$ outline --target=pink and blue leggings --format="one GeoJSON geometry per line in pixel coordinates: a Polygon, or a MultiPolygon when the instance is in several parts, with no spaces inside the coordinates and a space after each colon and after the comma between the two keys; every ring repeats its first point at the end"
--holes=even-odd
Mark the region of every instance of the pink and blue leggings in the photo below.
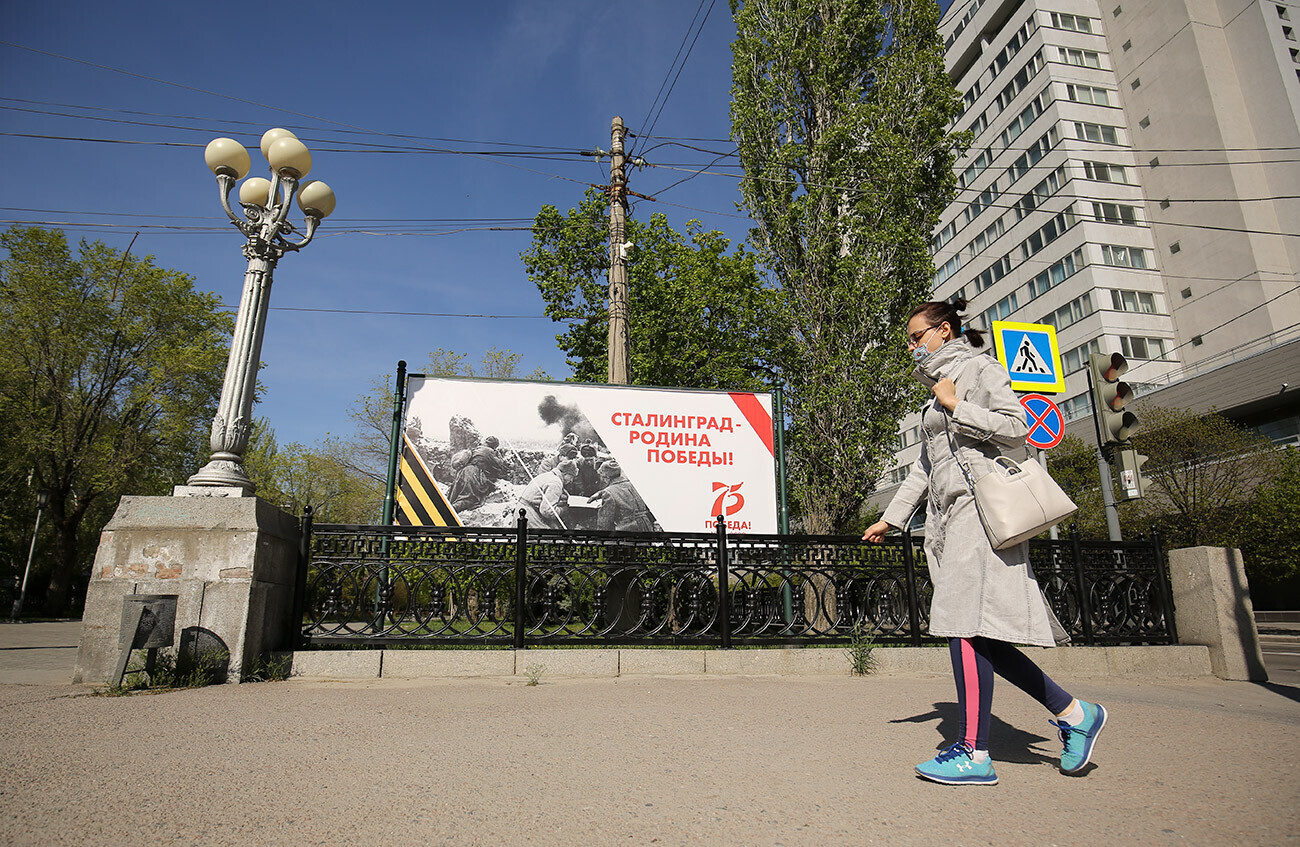
{"type": "Polygon", "coordinates": [[[993,676],[995,672],[1034,698],[1054,714],[1060,714],[1070,707],[1073,698],[1048,677],[1035,663],[1011,644],[983,637],[950,638],[950,651],[958,694],[960,711],[961,739],[977,750],[987,750],[993,689],[993,676]]]}

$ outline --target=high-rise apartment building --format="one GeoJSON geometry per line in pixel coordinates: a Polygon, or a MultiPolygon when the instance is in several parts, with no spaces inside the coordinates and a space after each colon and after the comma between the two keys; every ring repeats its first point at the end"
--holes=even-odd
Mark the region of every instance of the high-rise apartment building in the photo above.
{"type": "MultiPolygon", "coordinates": [[[[957,168],[960,193],[944,213],[932,242],[936,270],[932,299],[966,298],[969,326],[987,330],[996,319],[1056,326],[1068,389],[1055,397],[1070,422],[1090,415],[1085,367],[1089,352],[1121,352],[1130,360],[1129,380],[1141,394],[1155,391],[1300,338],[1300,45],[1300,4],[1229,0],[956,0],[941,22],[949,73],[965,102],[955,128],[970,131],[974,139],[957,168]]],[[[895,466],[881,482],[875,501],[886,501],[919,453],[918,414],[903,420],[895,466]]],[[[1277,375],[1257,373],[1262,391],[1276,392],[1277,375]]]]}

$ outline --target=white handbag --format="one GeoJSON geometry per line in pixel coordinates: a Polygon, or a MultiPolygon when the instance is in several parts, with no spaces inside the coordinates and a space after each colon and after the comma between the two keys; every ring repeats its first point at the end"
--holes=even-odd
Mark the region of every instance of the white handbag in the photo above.
{"type": "Polygon", "coordinates": [[[1045,469],[1032,459],[1017,463],[1006,457],[1000,456],[994,460],[992,470],[976,481],[972,481],[969,467],[962,461],[944,414],[945,429],[954,458],[973,494],[978,513],[994,550],[1007,549],[1035,536],[1075,513],[1078,508],[1045,469]]]}
{"type": "Polygon", "coordinates": [[[997,550],[1009,548],[1037,535],[1075,513],[1078,508],[1044,468],[1031,458],[1018,464],[1006,457],[998,457],[994,462],[993,469],[974,483],[973,491],[977,509],[992,546],[997,550]]]}

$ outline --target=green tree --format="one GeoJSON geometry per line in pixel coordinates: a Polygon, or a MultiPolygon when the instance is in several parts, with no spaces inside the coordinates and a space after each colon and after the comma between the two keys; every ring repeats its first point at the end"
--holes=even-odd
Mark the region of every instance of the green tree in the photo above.
{"type": "Polygon", "coordinates": [[[954,195],[954,150],[965,140],[946,131],[961,104],[944,68],[943,46],[937,32],[938,5],[930,0],[886,4],[848,0],[732,0],[738,36],[733,44],[732,132],[744,171],[741,187],[745,206],[756,224],[750,239],[783,293],[784,321],[792,346],[781,363],[791,419],[791,486],[809,532],[830,532],[850,524],[879,475],[896,435],[897,420],[919,399],[903,341],[909,310],[928,296],[933,269],[928,243],[941,211],[954,195]]]}
{"type": "Polygon", "coordinates": [[[196,291],[191,276],[155,266],[152,257],[136,258],[97,242],[82,242],[74,259],[62,232],[14,225],[0,236],[7,255],[0,264],[0,473],[9,489],[31,472],[34,487],[50,489],[53,498],[46,513],[52,547],[45,607],[50,614],[66,611],[72,579],[87,567],[97,534],[122,494],[161,494],[195,467],[218,398],[232,321],[214,295],[196,291]]]}
{"type": "MultiPolygon", "coordinates": [[[[635,384],[701,388],[756,389],[770,383],[770,360],[778,340],[777,293],[759,283],[753,256],[740,249],[729,255],[730,241],[717,231],[705,232],[697,221],[690,222],[685,236],[670,227],[665,216],[656,213],[646,222],[628,219],[627,239],[635,244],[628,257],[630,373],[635,384]]],[[[577,381],[603,383],[607,379],[608,343],[608,203],[603,194],[592,188],[577,207],[562,215],[555,206],[544,206],[535,219],[532,246],[522,254],[525,269],[544,299],[546,315],[569,326],[557,338],[577,381]]]]}
{"type": "Polygon", "coordinates": [[[1295,532],[1300,525],[1300,449],[1293,447],[1281,452],[1275,463],[1273,476],[1257,488],[1246,515],[1239,523],[1239,543],[1251,584],[1252,598],[1265,608],[1295,608],[1288,603],[1300,602],[1300,536],[1295,532]]]}
{"type": "MultiPolygon", "coordinates": [[[[1199,414],[1176,408],[1144,407],[1139,412],[1143,427],[1134,438],[1134,449],[1150,457],[1142,471],[1152,482],[1136,516],[1142,528],[1154,523],[1160,527],[1170,546],[1239,546],[1242,521],[1257,486],[1274,476],[1276,453],[1268,439],[1215,413],[1199,414]]],[[[1140,527],[1125,527],[1126,531],[1141,531],[1140,527]]]]}
{"type": "Polygon", "coordinates": [[[357,470],[351,455],[354,446],[330,435],[312,447],[293,442],[281,447],[272,428],[264,418],[256,418],[252,426],[249,447],[245,455],[245,469],[258,487],[258,496],[293,514],[302,514],[306,506],[312,506],[315,520],[320,522],[362,524],[378,523],[382,510],[383,491],[381,482],[357,470]]]}

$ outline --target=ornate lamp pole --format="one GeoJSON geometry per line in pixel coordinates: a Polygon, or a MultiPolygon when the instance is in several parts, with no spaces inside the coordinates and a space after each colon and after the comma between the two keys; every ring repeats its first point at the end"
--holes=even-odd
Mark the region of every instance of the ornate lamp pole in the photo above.
{"type": "Polygon", "coordinates": [[[252,407],[274,268],[283,253],[299,250],[311,241],[321,220],[335,210],[335,194],[325,183],[317,181],[299,182],[311,170],[311,152],[290,131],[276,127],[263,134],[260,147],[270,166],[272,179],[253,177],[241,183],[238,195],[245,216],[236,216],[228,199],[235,182],[247,174],[251,165],[248,151],[234,139],[218,138],[206,145],[205,161],[216,176],[225,213],[247,239],[242,252],[249,261],[218,409],[211,428],[211,460],[187,481],[190,487],[237,487],[251,495],[256,488],[243,469],[243,456],[249,441],[252,407]],[[307,221],[301,241],[291,241],[285,237],[297,232],[287,218],[294,196],[307,221]]]}

